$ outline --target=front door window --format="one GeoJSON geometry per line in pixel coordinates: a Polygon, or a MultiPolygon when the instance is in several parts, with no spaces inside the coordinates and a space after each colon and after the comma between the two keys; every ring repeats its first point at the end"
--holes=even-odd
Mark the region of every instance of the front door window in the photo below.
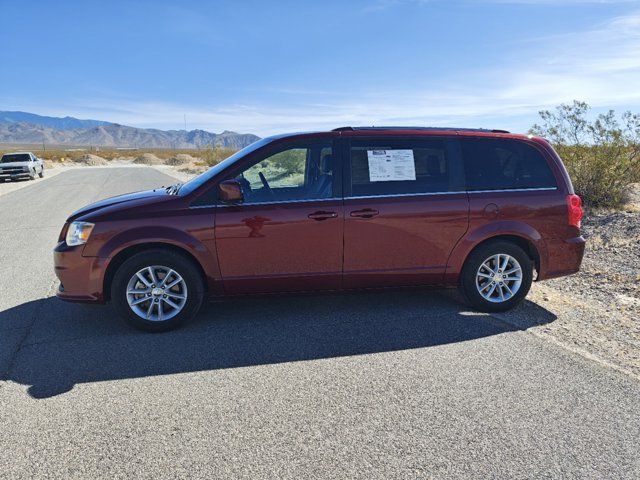
{"type": "Polygon", "coordinates": [[[289,148],[269,155],[255,163],[236,176],[242,187],[245,203],[252,203],[256,204],[287,201],[324,199],[333,197],[333,159],[332,148],[328,145],[319,144],[298,148],[289,148]]]}

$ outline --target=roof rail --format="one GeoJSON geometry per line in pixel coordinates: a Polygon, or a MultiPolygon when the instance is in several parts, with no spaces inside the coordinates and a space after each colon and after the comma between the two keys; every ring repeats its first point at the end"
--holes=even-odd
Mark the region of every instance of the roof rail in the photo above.
{"type": "Polygon", "coordinates": [[[456,131],[479,132],[504,133],[510,133],[509,131],[500,129],[470,128],[446,127],[434,127],[412,126],[376,126],[356,127],[347,126],[343,127],[339,127],[332,130],[336,132],[343,131],[373,130],[416,130],[439,131],[456,131]]]}

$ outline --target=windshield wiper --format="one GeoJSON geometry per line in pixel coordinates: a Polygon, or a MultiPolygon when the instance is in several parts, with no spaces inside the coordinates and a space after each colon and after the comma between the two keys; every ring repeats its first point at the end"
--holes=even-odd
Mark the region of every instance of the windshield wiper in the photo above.
{"type": "Polygon", "coordinates": [[[166,190],[167,194],[172,195],[176,195],[181,187],[182,187],[183,183],[176,183],[166,188],[166,190]]]}

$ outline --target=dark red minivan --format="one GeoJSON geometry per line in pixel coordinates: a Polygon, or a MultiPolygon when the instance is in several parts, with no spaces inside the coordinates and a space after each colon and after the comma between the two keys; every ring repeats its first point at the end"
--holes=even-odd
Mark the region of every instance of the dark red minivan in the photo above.
{"type": "Polygon", "coordinates": [[[57,296],[68,301],[111,303],[132,326],[152,331],[169,330],[195,316],[206,296],[413,286],[459,286],[472,306],[485,311],[504,311],[524,300],[532,282],[574,273],[580,268],[585,242],[580,233],[581,203],[559,157],[545,139],[492,130],[392,127],[360,128],[344,127],[332,131],[281,135],[259,140],[185,184],[119,196],[90,205],[72,214],[62,229],[55,251],[55,271],[61,282],[57,296]]]}

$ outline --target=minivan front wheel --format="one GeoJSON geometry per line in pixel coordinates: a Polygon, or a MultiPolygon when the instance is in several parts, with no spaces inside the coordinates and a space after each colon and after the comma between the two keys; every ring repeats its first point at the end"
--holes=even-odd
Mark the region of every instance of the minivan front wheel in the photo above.
{"type": "Polygon", "coordinates": [[[482,311],[495,312],[503,311],[513,308],[525,298],[530,288],[533,275],[533,266],[532,261],[522,248],[510,242],[498,241],[488,243],[479,247],[470,254],[464,265],[461,280],[461,286],[464,294],[471,305],[482,311]]]}
{"type": "Polygon", "coordinates": [[[142,330],[154,332],[166,331],[179,327],[193,317],[198,312],[203,300],[203,282],[195,265],[187,258],[170,250],[151,250],[133,255],[119,267],[112,282],[111,297],[115,308],[128,324],[142,330]]]}

